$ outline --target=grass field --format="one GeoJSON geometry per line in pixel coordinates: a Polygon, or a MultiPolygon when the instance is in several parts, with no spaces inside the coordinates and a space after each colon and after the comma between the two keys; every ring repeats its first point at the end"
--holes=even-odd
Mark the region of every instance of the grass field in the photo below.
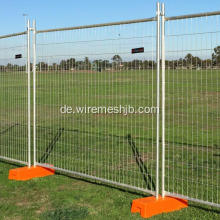
{"type": "MultiPolygon", "coordinates": [[[[131,214],[130,212],[131,200],[142,197],[142,195],[133,194],[127,191],[123,191],[100,184],[95,184],[77,179],[61,175],[57,175],[39,179],[34,179],[30,181],[24,182],[8,181],[8,170],[15,167],[15,166],[0,162],[0,172],[1,176],[0,181],[0,218],[4,220],[21,220],[31,220],[37,219],[44,220],[77,219],[123,219],[141,219],[138,214],[131,214]]],[[[219,219],[219,211],[218,209],[196,204],[198,203],[191,203],[188,208],[174,213],[164,214],[151,218],[156,220],[185,219],[205,220],[210,219],[219,219]]]]}
{"type": "MultiPolygon", "coordinates": [[[[72,107],[79,106],[107,106],[130,105],[135,107],[144,106],[156,106],[156,75],[154,70],[138,70],[136,71],[104,72],[99,73],[83,72],[47,72],[37,74],[37,162],[52,164],[57,167],[131,185],[144,189],[155,190],[156,144],[156,114],[132,114],[125,116],[121,114],[60,114],[60,106],[67,105],[72,107]]],[[[219,128],[219,74],[218,70],[168,70],[166,77],[166,190],[177,193],[213,202],[220,203],[220,178],[219,171],[220,165],[219,128]]],[[[40,190],[40,185],[43,185],[48,197],[42,203],[49,207],[39,213],[34,213],[35,216],[53,215],[52,210],[59,210],[60,205],[58,197],[63,195],[64,209],[77,205],[78,209],[74,209],[72,214],[81,213],[89,218],[103,219],[103,215],[110,219],[124,219],[135,218],[129,214],[131,200],[140,196],[110,188],[95,185],[62,176],[55,176],[39,180],[33,180],[23,186],[21,183],[10,182],[9,187],[17,187],[30,192],[40,190]],[[108,202],[116,205],[110,210],[108,205],[103,204],[103,200],[108,194],[112,195],[108,202]],[[59,191],[61,185],[68,188],[59,191]],[[99,211],[94,210],[96,206],[100,207],[99,211]],[[83,200],[80,203],[75,197],[83,200]],[[95,200],[95,205],[93,205],[93,196],[95,200]]],[[[7,153],[20,160],[26,160],[27,143],[26,139],[27,129],[26,106],[27,91],[25,87],[26,83],[26,75],[22,73],[0,73],[3,83],[0,89],[1,99],[0,129],[1,135],[1,156],[7,153]]],[[[210,212],[211,208],[207,210],[202,208],[192,207],[177,213],[155,217],[155,219],[185,219],[189,218],[200,219],[215,219],[219,213],[210,212]]],[[[11,166],[2,164],[5,177],[2,181],[6,181],[6,171],[11,166]]],[[[30,203],[34,206],[41,208],[40,199],[36,199],[36,203],[30,203]]],[[[14,214],[23,215],[17,210],[14,214]]],[[[7,208],[2,212],[7,214],[7,208]]],[[[35,211],[31,207],[30,213],[35,211]]],[[[19,193],[15,197],[19,199],[19,193]]]]}

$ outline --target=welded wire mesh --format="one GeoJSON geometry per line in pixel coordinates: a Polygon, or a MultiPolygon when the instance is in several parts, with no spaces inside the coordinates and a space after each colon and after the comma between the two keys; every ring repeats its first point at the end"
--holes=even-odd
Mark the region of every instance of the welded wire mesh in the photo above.
{"type": "Polygon", "coordinates": [[[140,106],[156,107],[156,21],[147,22],[72,30],[41,33],[37,33],[37,61],[36,84],[36,118],[37,163],[45,166],[50,165],[62,170],[120,185],[124,184],[144,191],[155,192],[156,172],[156,113],[149,114],[137,113],[130,114],[101,112],[97,113],[62,114],[64,107],[71,107],[74,112],[77,107],[125,107],[132,106],[137,110],[140,106]],[[144,48],[144,53],[131,54],[131,48],[144,48]]]}
{"type": "Polygon", "coordinates": [[[9,36],[5,38],[0,38],[0,158],[16,162],[23,163],[27,163],[28,159],[27,136],[27,84],[26,61],[27,39],[26,34],[15,36],[9,36]]]}
{"type": "Polygon", "coordinates": [[[219,124],[220,92],[219,88],[220,76],[220,17],[217,15],[209,17],[203,17],[166,21],[165,45],[166,49],[166,91],[165,96],[166,100],[165,113],[165,127],[166,131],[165,136],[166,140],[165,165],[165,186],[166,194],[178,195],[202,202],[220,204],[220,145],[219,140],[220,128],[219,124]]]}

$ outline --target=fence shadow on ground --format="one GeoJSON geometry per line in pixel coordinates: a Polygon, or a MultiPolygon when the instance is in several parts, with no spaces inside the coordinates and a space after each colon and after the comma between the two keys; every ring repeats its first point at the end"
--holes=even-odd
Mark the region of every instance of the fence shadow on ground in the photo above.
{"type": "Polygon", "coordinates": [[[155,191],[156,189],[155,183],[154,183],[153,179],[149,173],[147,168],[143,161],[141,156],[139,152],[137,147],[136,147],[135,143],[130,134],[129,133],[127,137],[128,141],[128,142],[132,149],[133,155],[136,161],[137,166],[139,167],[140,171],[143,176],[143,178],[146,184],[148,189],[155,191]]]}
{"type": "MultiPolygon", "coordinates": [[[[61,137],[64,131],[65,132],[73,132],[77,134],[84,134],[97,137],[102,137],[106,138],[107,136],[110,137],[120,138],[124,140],[130,147],[131,151],[131,155],[133,155],[134,160],[139,171],[139,172],[143,178],[143,182],[146,184],[146,188],[150,190],[155,191],[156,188],[155,183],[152,177],[149,172],[147,167],[144,163],[142,157],[142,156],[139,151],[137,146],[136,146],[134,138],[132,138],[130,134],[123,136],[107,134],[84,131],[76,129],[68,129],[60,128],[55,132],[48,145],[40,157],[39,162],[42,163],[46,163],[48,158],[49,158],[50,154],[52,154],[55,146],[61,137]]],[[[40,129],[50,129],[51,131],[51,128],[40,127],[42,128],[40,129]]]]}
{"type": "Polygon", "coordinates": [[[4,134],[8,132],[16,126],[20,125],[17,123],[16,123],[9,125],[9,126],[1,131],[0,130],[0,135],[4,134]]]}
{"type": "Polygon", "coordinates": [[[64,130],[64,128],[60,128],[56,134],[47,147],[44,154],[43,154],[39,160],[40,163],[45,163],[49,156],[53,150],[57,142],[61,136],[64,130]]]}

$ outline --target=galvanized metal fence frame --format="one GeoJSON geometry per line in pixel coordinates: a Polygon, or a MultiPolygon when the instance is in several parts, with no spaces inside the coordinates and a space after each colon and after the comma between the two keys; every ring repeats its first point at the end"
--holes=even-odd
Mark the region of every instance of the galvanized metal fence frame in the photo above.
{"type": "Polygon", "coordinates": [[[33,126],[34,124],[33,132],[34,162],[34,166],[41,166],[49,168],[54,168],[59,171],[70,173],[79,176],[89,178],[95,180],[101,181],[107,183],[116,185],[140,191],[149,193],[156,196],[157,199],[159,196],[159,147],[160,143],[159,136],[160,128],[159,130],[160,122],[160,117],[159,110],[157,113],[157,119],[156,150],[156,171],[155,169],[156,177],[156,190],[154,191],[137,187],[127,184],[117,182],[106,179],[93,176],[71,170],[68,170],[61,167],[55,167],[52,165],[47,164],[38,162],[36,156],[37,145],[36,140],[36,56],[37,58],[36,51],[36,39],[38,34],[45,33],[64,31],[76,30],[102,27],[122,25],[156,21],[156,37],[155,39],[157,47],[156,51],[157,75],[157,106],[158,110],[160,106],[160,51],[160,5],[161,4],[157,3],[156,17],[144,19],[133,20],[118,22],[100,24],[72,27],[43,30],[36,30],[35,20],[33,26],[33,68],[34,66],[33,73],[33,126]]]}

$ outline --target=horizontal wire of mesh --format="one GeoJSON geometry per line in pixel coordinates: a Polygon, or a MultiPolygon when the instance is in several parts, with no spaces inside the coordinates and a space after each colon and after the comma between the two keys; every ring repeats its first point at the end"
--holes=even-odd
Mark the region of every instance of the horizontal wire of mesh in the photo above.
{"type": "Polygon", "coordinates": [[[0,39],[0,107],[0,158],[23,163],[27,163],[27,156],[28,152],[27,145],[27,83],[26,62],[26,58],[27,38],[26,33],[22,35],[16,36],[0,39]]]}
{"type": "Polygon", "coordinates": [[[166,66],[166,88],[165,127],[166,131],[165,178],[165,190],[170,193],[182,195],[191,198],[218,204],[220,204],[220,144],[219,140],[220,128],[219,124],[220,118],[219,114],[220,104],[220,92],[219,88],[220,76],[220,16],[205,17],[168,21],[165,23],[166,66]]]}
{"type": "Polygon", "coordinates": [[[37,162],[43,164],[50,164],[56,167],[96,177],[115,182],[137,187],[146,190],[155,191],[156,149],[156,114],[131,114],[127,115],[119,114],[61,114],[60,108],[65,105],[74,108],[84,106],[126,106],[130,105],[135,107],[144,106],[156,106],[156,64],[155,60],[156,40],[156,23],[151,21],[142,23],[64,31],[37,34],[37,46],[36,97],[37,125],[36,129],[37,137],[37,162]],[[131,49],[144,47],[144,53],[131,54],[131,49]]]}

